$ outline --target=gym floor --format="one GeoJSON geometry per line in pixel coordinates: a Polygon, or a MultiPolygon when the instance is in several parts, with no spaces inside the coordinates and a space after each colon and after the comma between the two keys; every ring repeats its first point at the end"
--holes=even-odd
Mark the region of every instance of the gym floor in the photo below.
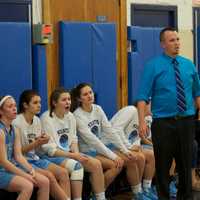
{"type": "MultiPolygon", "coordinates": [[[[111,199],[113,200],[131,200],[132,197],[131,192],[123,192],[125,193],[116,196],[111,199]]],[[[193,192],[194,196],[193,194],[193,200],[200,200],[200,192],[193,192]]]]}

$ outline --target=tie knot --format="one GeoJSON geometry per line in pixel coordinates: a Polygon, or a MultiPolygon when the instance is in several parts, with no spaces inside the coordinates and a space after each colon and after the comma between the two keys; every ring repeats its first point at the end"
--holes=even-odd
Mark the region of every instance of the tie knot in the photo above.
{"type": "Polygon", "coordinates": [[[172,64],[174,65],[178,65],[179,64],[177,60],[175,58],[173,59],[172,60],[172,64]]]}

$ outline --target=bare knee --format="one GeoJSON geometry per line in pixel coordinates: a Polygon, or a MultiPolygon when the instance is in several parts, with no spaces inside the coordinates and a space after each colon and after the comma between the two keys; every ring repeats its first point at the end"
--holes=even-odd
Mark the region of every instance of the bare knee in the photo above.
{"type": "Polygon", "coordinates": [[[139,165],[141,166],[145,165],[145,158],[144,154],[140,153],[138,153],[137,156],[137,160],[136,160],[139,165]]]}
{"type": "Polygon", "coordinates": [[[69,181],[69,171],[68,173],[67,169],[63,168],[60,167],[59,170],[59,174],[56,176],[57,180],[62,181],[69,181]]]}
{"type": "Polygon", "coordinates": [[[29,195],[31,195],[34,187],[33,183],[22,177],[18,176],[16,176],[11,182],[7,189],[8,191],[13,192],[25,193],[29,195]]]}
{"type": "Polygon", "coordinates": [[[34,186],[33,183],[29,182],[31,181],[23,180],[23,183],[18,185],[18,189],[17,187],[16,190],[12,190],[20,193],[23,193],[21,194],[26,195],[28,197],[29,195],[29,198],[32,194],[34,186]]]}
{"type": "Polygon", "coordinates": [[[23,191],[27,193],[32,194],[34,186],[33,183],[29,182],[31,181],[26,181],[26,183],[25,181],[23,185],[21,185],[21,191],[23,191]]]}
{"type": "Polygon", "coordinates": [[[50,185],[48,177],[45,176],[40,174],[37,174],[36,177],[37,181],[36,179],[38,187],[41,188],[49,188],[49,183],[50,185]]]}
{"type": "Polygon", "coordinates": [[[154,163],[155,161],[155,159],[153,151],[151,151],[146,154],[145,155],[145,156],[147,163],[154,163]]]}
{"type": "Polygon", "coordinates": [[[91,173],[95,173],[102,172],[103,171],[101,162],[99,160],[95,159],[91,159],[89,165],[90,163],[90,171],[91,173]]]}
{"type": "Polygon", "coordinates": [[[112,169],[111,170],[116,168],[116,166],[114,162],[115,161],[111,161],[109,164],[108,169],[112,169]]]}
{"type": "Polygon", "coordinates": [[[31,182],[27,182],[25,185],[25,191],[30,194],[32,194],[34,186],[31,182]]]}
{"type": "Polygon", "coordinates": [[[110,164],[110,169],[117,174],[119,174],[123,168],[124,164],[125,165],[123,160],[123,164],[122,167],[116,167],[116,165],[113,160],[110,164]]]}
{"type": "Polygon", "coordinates": [[[56,179],[52,172],[47,171],[45,175],[49,180],[50,184],[57,182],[56,181],[56,179]]]}

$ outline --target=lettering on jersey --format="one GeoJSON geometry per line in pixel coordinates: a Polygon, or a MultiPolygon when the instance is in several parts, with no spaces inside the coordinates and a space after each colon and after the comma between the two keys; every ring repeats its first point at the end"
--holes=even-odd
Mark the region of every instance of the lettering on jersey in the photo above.
{"type": "Polygon", "coordinates": [[[88,126],[93,134],[97,136],[98,138],[99,136],[99,121],[98,120],[95,120],[91,121],[88,125],[88,126]]]}
{"type": "Polygon", "coordinates": [[[90,122],[89,121],[88,127],[90,127],[90,128],[94,126],[95,125],[99,125],[99,121],[98,120],[94,120],[90,122]]]}
{"type": "Polygon", "coordinates": [[[57,131],[58,135],[66,133],[69,133],[69,128],[64,128],[62,129],[61,129],[57,131]]]}

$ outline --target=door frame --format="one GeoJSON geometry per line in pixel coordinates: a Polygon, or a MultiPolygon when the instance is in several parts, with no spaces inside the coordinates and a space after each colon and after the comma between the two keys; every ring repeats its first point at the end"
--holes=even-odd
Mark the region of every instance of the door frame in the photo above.
{"type": "MultiPolygon", "coordinates": [[[[118,67],[117,65],[118,73],[117,80],[118,92],[117,90],[118,96],[118,102],[119,108],[127,105],[128,101],[128,80],[127,76],[128,72],[127,68],[127,9],[125,0],[116,0],[117,5],[118,3],[118,8],[117,12],[119,13],[119,17],[115,21],[111,20],[109,21],[117,23],[117,58],[118,67]]],[[[58,61],[55,62],[53,59],[55,50],[58,46],[56,45],[58,37],[57,36],[56,23],[52,20],[51,5],[50,0],[43,0],[42,3],[43,13],[42,11],[43,17],[43,23],[52,23],[54,26],[54,44],[50,45],[47,45],[47,60],[48,68],[47,66],[48,82],[48,94],[50,94],[54,88],[58,85],[59,80],[58,69],[58,61]]],[[[89,0],[82,0],[81,5],[83,9],[80,14],[80,16],[73,16],[68,13],[64,13],[60,12],[59,16],[59,20],[71,20],[75,21],[78,19],[82,21],[92,21],[96,22],[96,17],[93,19],[88,19],[88,8],[89,0]]],[[[102,8],[100,14],[96,13],[96,14],[101,15],[105,15],[104,13],[106,10],[106,6],[101,6],[102,8]]],[[[70,0],[68,2],[68,6],[70,6],[76,1],[70,0]]],[[[114,0],[108,0],[112,2],[114,0]]]]}
{"type": "MultiPolygon", "coordinates": [[[[194,49],[194,62],[198,69],[199,72],[199,63],[200,65],[199,61],[200,63],[198,56],[198,39],[197,35],[198,19],[198,15],[197,17],[198,13],[200,16],[200,7],[193,7],[193,35],[194,47],[193,51],[194,49]]],[[[199,23],[200,25],[200,22],[199,23]]]]}

